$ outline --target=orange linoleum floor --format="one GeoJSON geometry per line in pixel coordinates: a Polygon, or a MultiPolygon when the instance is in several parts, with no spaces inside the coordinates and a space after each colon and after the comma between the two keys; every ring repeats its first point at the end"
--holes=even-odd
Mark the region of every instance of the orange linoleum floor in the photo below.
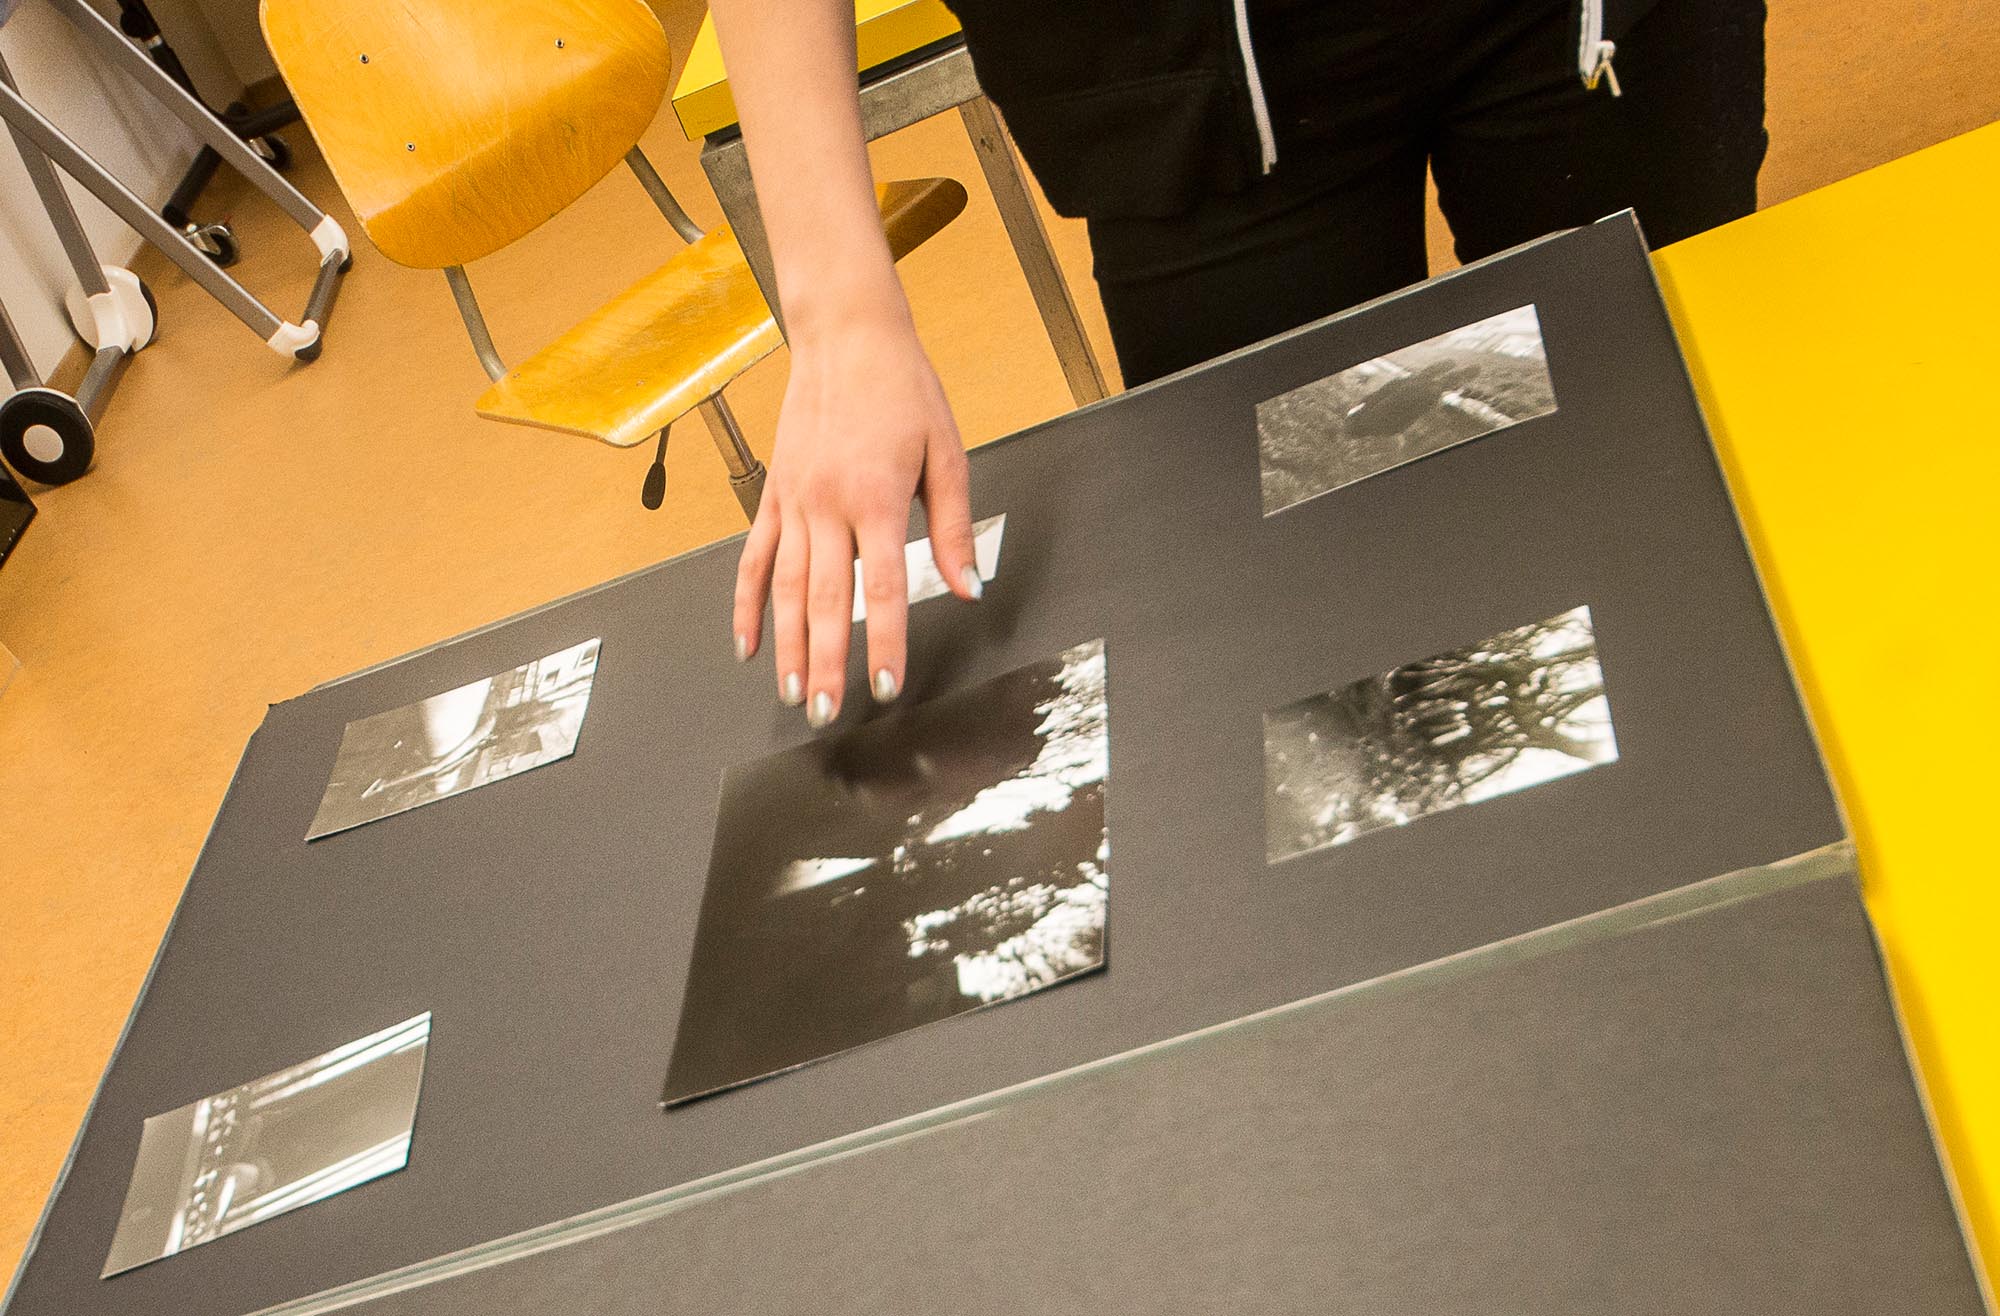
{"type": "MultiPolygon", "coordinates": [[[[0,575],[0,638],[25,664],[0,704],[0,1267],[11,1273],[49,1191],[246,741],[267,706],[321,682],[735,532],[742,524],[715,452],[697,422],[675,429],[667,508],[648,514],[637,498],[649,454],[476,419],[470,405],[485,385],[439,275],[394,267],[367,246],[301,128],[290,129],[297,183],[338,216],[358,245],[319,363],[289,367],[162,261],[140,263],[161,304],[161,337],[133,362],[101,424],[98,468],[75,485],[35,491],[42,513],[0,575]]],[[[1775,0],[1770,29],[1772,154],[1763,179],[1767,205],[2000,117],[2000,14],[1976,21],[1973,8],[1836,0],[1775,0]]],[[[974,193],[966,215],[902,265],[916,314],[969,443],[990,439],[1065,411],[1069,399],[957,118],[946,115],[876,144],[878,177],[952,176],[974,193]]],[[[503,355],[530,350],[657,264],[675,241],[629,176],[618,173],[557,221],[472,270],[503,355]]],[[[237,275],[288,314],[303,304],[313,258],[304,236],[243,187],[218,186],[201,213],[231,220],[247,253],[237,275]]],[[[690,145],[663,111],[644,145],[700,222],[719,218],[690,145]]],[[[782,351],[730,390],[753,445],[767,451],[786,369],[782,351]]],[[[1105,361],[1110,359],[1080,226],[1050,219],[1054,239],[1105,361]]],[[[702,13],[698,3],[656,0],[676,50],[685,50],[702,13]]],[[[715,615],[660,618],[730,643],[720,600],[715,615]]],[[[218,1017],[256,1005],[218,996],[218,1017]]]]}

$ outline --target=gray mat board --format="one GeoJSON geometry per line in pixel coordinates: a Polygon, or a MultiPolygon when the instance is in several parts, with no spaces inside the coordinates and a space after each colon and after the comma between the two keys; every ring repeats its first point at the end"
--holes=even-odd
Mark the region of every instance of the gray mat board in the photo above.
{"type": "MultiPolygon", "coordinates": [[[[736,553],[724,545],[274,708],[251,746],[11,1312],[238,1314],[1278,1003],[1837,839],[1842,831],[1630,221],[1584,229],[979,451],[974,457],[974,515],[1009,514],[1008,554],[984,604],[921,607],[911,641],[911,698],[971,684],[1101,634],[1110,652],[1114,971],[667,1115],[654,1106],[678,1013],[723,768],[802,740],[802,718],[775,705],[768,662],[733,663],[724,620],[736,553]],[[1618,764],[1268,869],[1262,863],[1262,710],[1585,602],[1592,607],[1622,755],[1618,764]],[[143,1118],[427,1008],[436,1017],[424,1111],[406,1172],[114,1282],[96,1281],[143,1118]],[[1260,512],[1254,402],[1361,359],[1532,299],[1539,306],[1560,411],[1264,520],[1260,512]],[[605,644],[577,756],[448,802],[306,847],[302,837],[346,723],[597,635],[605,644]]],[[[848,708],[869,706],[857,675],[848,708]]]]}
{"type": "Polygon", "coordinates": [[[646,1313],[1143,1311],[1318,1312],[1375,1316],[1515,1313],[1978,1313],[1984,1309],[1908,1070],[1869,926],[1848,872],[1748,895],[1759,875],[1727,879],[1714,904],[1537,957],[1426,969],[1401,982],[1196,1040],[895,1142],[706,1198],[639,1226],[351,1308],[358,1316],[492,1316],[536,1312],[646,1313]]]}

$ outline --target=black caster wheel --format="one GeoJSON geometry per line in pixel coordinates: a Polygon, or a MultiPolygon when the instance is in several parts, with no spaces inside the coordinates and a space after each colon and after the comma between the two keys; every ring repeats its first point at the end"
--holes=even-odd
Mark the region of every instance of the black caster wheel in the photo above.
{"type": "Polygon", "coordinates": [[[72,482],[88,471],[94,456],[94,426],[84,410],[70,396],[48,388],[33,388],[20,391],[0,405],[0,455],[19,473],[41,484],[53,486],[72,482]]]}
{"type": "Polygon", "coordinates": [[[247,139],[247,145],[276,170],[282,172],[288,169],[292,161],[292,151],[283,138],[275,134],[247,139]]]}
{"type": "Polygon", "coordinates": [[[159,313],[156,299],[149,286],[141,279],[137,279],[139,290],[151,316],[153,329],[142,346],[149,345],[158,338],[159,331],[159,313]]]}
{"type": "Polygon", "coordinates": [[[186,235],[191,244],[220,268],[227,268],[235,264],[240,256],[240,248],[233,234],[226,224],[215,223],[191,226],[186,235]]]}

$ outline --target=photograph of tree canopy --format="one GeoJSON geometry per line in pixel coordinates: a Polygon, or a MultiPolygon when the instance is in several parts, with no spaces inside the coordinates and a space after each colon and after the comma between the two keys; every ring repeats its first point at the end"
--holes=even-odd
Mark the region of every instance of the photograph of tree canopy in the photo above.
{"type": "Polygon", "coordinates": [[[1557,410],[1536,308],[1528,304],[1351,367],[1257,404],[1263,511],[1266,516],[1424,456],[1557,410]]]}
{"type": "Polygon", "coordinates": [[[1109,764],[1105,647],[1092,641],[985,682],[726,772],[716,836],[665,1093],[669,1105],[773,1075],[921,1025],[1021,996],[1102,967],[1108,896],[1108,845],[1104,803],[1109,764]]]}
{"type": "Polygon", "coordinates": [[[1273,863],[1434,813],[1540,784],[1616,760],[1617,750],[1589,608],[1580,608],[1265,713],[1267,861],[1273,863]]]}

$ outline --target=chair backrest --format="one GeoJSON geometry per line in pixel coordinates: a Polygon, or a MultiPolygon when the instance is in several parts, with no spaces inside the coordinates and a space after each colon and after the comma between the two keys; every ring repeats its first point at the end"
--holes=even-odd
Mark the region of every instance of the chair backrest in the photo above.
{"type": "Polygon", "coordinates": [[[399,264],[431,268],[460,265],[506,246],[568,206],[619,163],[651,122],[666,90],[670,56],[665,34],[645,0],[261,0],[262,28],[277,65],[344,194],[376,246],[399,264]]]}

